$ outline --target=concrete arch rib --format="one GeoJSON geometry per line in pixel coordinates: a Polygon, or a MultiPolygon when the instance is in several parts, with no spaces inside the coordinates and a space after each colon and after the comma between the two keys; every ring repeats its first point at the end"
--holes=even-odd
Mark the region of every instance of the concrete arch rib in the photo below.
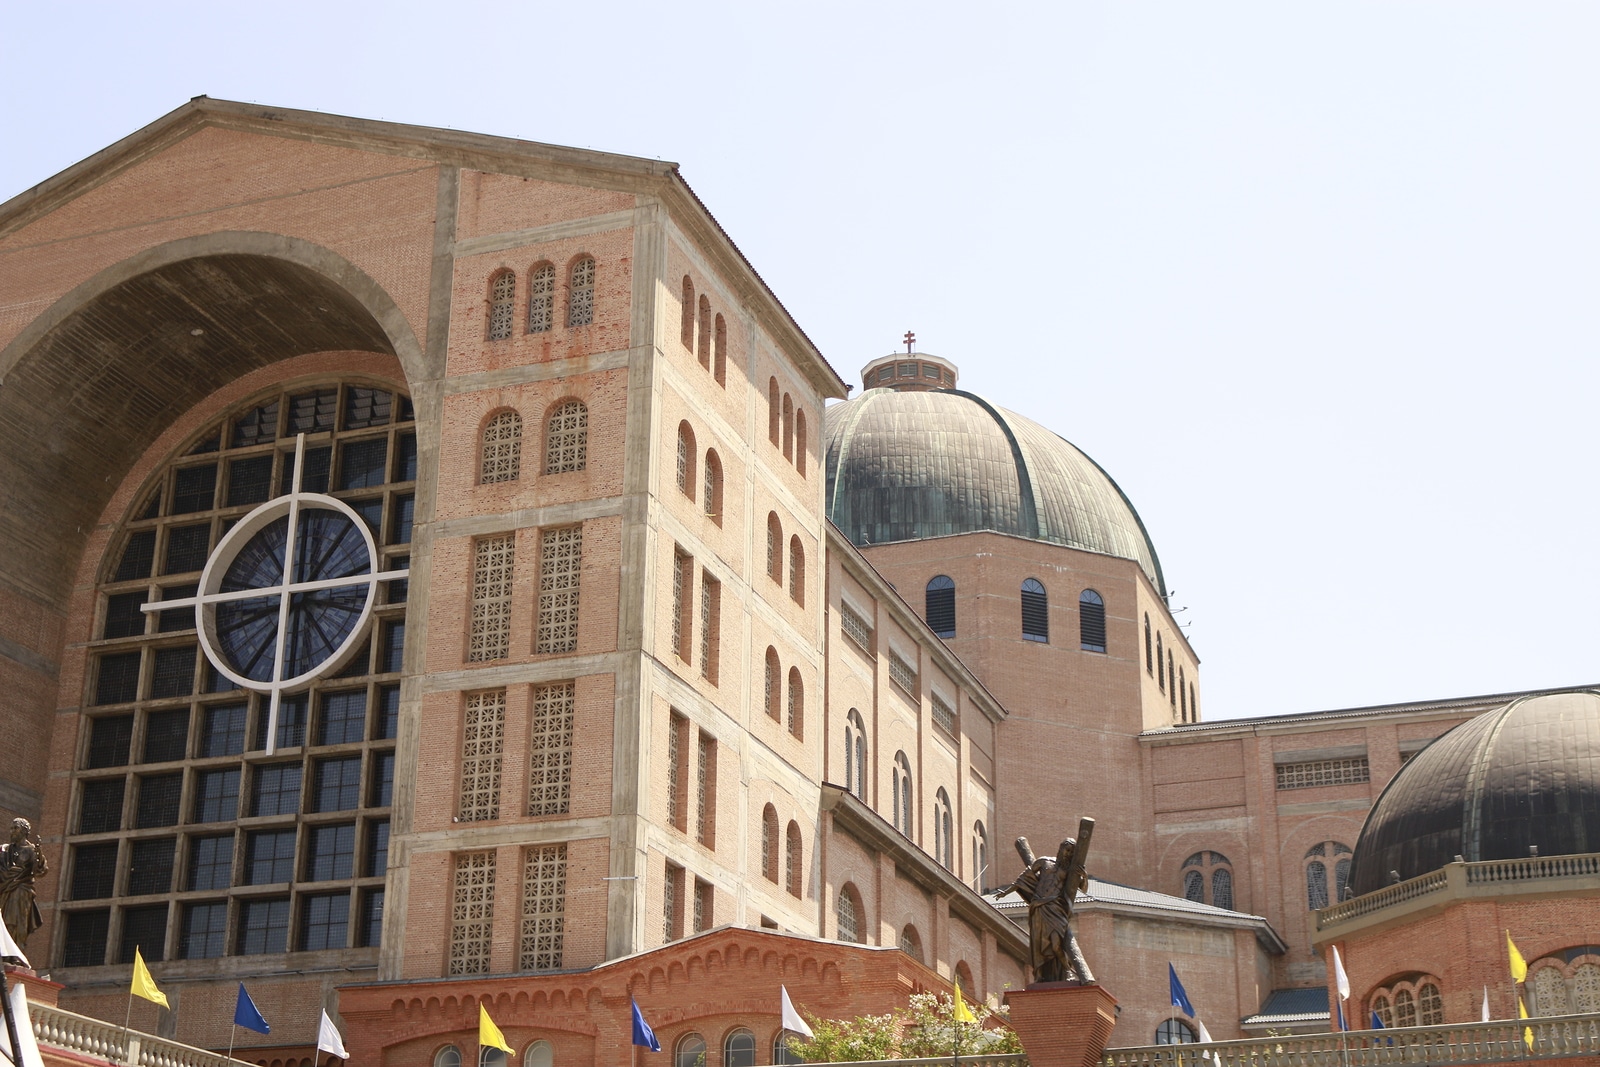
{"type": "Polygon", "coordinates": [[[396,357],[413,389],[431,375],[415,330],[383,287],[344,258],[310,242],[271,233],[222,232],[159,245],[111,266],[64,294],[0,350],[0,582],[50,605],[64,605],[89,531],[132,463],[167,426],[206,396],[240,376],[297,355],[321,351],[370,351],[396,357]]]}

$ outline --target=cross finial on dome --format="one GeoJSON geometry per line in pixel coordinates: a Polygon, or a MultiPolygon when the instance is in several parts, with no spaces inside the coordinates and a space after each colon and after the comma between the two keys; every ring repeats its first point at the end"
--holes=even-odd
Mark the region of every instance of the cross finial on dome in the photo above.
{"type": "Polygon", "coordinates": [[[913,331],[909,330],[904,335],[903,340],[906,345],[906,350],[908,354],[912,354],[915,341],[915,335],[913,331]]]}

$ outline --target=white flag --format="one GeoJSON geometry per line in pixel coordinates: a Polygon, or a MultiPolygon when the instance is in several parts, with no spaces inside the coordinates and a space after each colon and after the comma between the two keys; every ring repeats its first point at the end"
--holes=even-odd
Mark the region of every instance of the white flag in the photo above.
{"type": "Polygon", "coordinates": [[[0,958],[18,961],[24,966],[31,967],[27,959],[3,923],[0,923],[0,958]]]}
{"type": "MultiPolygon", "coordinates": [[[[21,982],[11,985],[9,993],[21,1054],[20,1067],[45,1067],[37,1045],[29,1014],[25,990],[21,982]]],[[[0,1027],[0,1064],[15,1064],[8,1034],[0,1027]]]]}
{"type": "MultiPolygon", "coordinates": [[[[1195,1020],[1198,1031],[1198,1039],[1200,1043],[1209,1044],[1214,1040],[1201,1020],[1197,1016],[1195,1020]]],[[[1208,1050],[1204,1053],[1202,1058],[1206,1060],[1213,1060],[1214,1053],[1208,1050]]]]}
{"type": "Polygon", "coordinates": [[[809,1040],[814,1038],[814,1033],[795,1009],[785,987],[780,985],[782,1017],[781,1024],[783,1029],[790,1031],[803,1036],[809,1040]]]}
{"type": "Polygon", "coordinates": [[[1486,984],[1483,988],[1482,1013],[1482,1022],[1488,1022],[1491,1020],[1487,987],[1486,984]]]}
{"type": "Polygon", "coordinates": [[[342,1060],[348,1060],[349,1056],[344,1047],[340,1033],[324,1008],[322,1013],[318,1036],[317,1047],[319,1052],[327,1052],[342,1060]]]}
{"type": "Polygon", "coordinates": [[[1348,1000],[1351,992],[1349,980],[1344,968],[1336,946],[1330,946],[1333,963],[1336,987],[1341,1000],[1348,1000]]]}

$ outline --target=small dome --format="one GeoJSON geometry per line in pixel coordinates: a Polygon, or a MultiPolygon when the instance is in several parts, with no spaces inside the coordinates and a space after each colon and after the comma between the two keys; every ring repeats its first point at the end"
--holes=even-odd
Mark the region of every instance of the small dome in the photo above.
{"type": "Polygon", "coordinates": [[[1439,868],[1459,855],[1468,861],[1522,858],[1536,845],[1541,857],[1600,851],[1600,692],[1584,691],[1527,696],[1453,728],[1411,759],[1388,784],[1369,813],[1354,851],[1350,887],[1359,896],[1390,883],[1392,871],[1405,880],[1439,868]]]}
{"type": "Polygon", "coordinates": [[[1137,561],[1160,593],[1165,593],[1159,560],[1137,513],[1112,479],[1088,456],[1041,425],[959,390],[909,391],[875,387],[855,399],[828,408],[825,417],[826,505],[829,517],[856,545],[891,543],[979,531],[994,531],[1137,561]]]}

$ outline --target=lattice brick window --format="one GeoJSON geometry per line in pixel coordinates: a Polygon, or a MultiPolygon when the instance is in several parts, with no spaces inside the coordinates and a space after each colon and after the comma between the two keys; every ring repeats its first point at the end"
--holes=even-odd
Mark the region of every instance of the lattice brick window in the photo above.
{"type": "Polygon", "coordinates": [[[716,771],[717,746],[715,740],[707,734],[700,733],[698,743],[697,809],[697,840],[709,847],[715,847],[716,771]]]}
{"type": "Polygon", "coordinates": [[[936,726],[955,737],[957,730],[957,722],[955,712],[951,705],[935,692],[931,697],[931,707],[933,720],[936,726]]]}
{"type": "Polygon", "coordinates": [[[701,593],[701,619],[700,665],[702,677],[714,685],[718,683],[718,674],[720,615],[720,582],[711,577],[709,572],[702,572],[701,593]]]}
{"type": "Polygon", "coordinates": [[[518,412],[508,410],[497,414],[485,427],[482,439],[480,463],[480,483],[487,484],[514,481],[519,477],[523,422],[518,412]]]}
{"type": "Polygon", "coordinates": [[[1370,779],[1368,758],[1364,756],[1347,759],[1322,760],[1280,765],[1276,766],[1276,789],[1283,790],[1305,788],[1319,786],[1367,783],[1370,779]]]}
{"type": "Polygon", "coordinates": [[[803,864],[803,848],[800,830],[796,824],[791,821],[786,832],[787,870],[787,891],[792,895],[799,898],[802,894],[803,864]]]}
{"type": "Polygon", "coordinates": [[[776,651],[769,646],[765,659],[764,686],[764,707],[769,717],[775,720],[781,720],[781,669],[776,651]]]}
{"type": "Polygon", "coordinates": [[[458,854],[455,863],[450,950],[448,969],[450,975],[482,974],[489,972],[492,937],[492,921],[496,858],[493,852],[458,854]]]}
{"type": "Polygon", "coordinates": [[[805,701],[804,694],[804,685],[798,669],[791,667],[789,675],[788,716],[788,732],[796,738],[803,738],[805,701]]]}
{"type": "Polygon", "coordinates": [[[557,406],[551,413],[547,422],[545,474],[553,474],[586,470],[587,446],[587,407],[579,400],[568,400],[557,406]]]}
{"type": "Polygon", "coordinates": [[[1600,1012],[1600,966],[1593,963],[1583,963],[1574,968],[1571,984],[1572,997],[1575,1013],[1588,1014],[1600,1012]]]}
{"type": "Polygon", "coordinates": [[[585,257],[573,265],[571,273],[571,281],[568,304],[568,326],[573,327],[589,325],[593,322],[594,309],[595,261],[591,258],[585,257]]]}
{"type": "Polygon", "coordinates": [[[773,805],[767,804],[763,812],[762,835],[762,868],[764,877],[775,883],[778,881],[778,859],[777,855],[778,819],[773,805]]]}
{"type": "Polygon", "coordinates": [[[907,695],[915,698],[918,690],[918,678],[916,668],[896,653],[891,652],[889,658],[889,672],[891,681],[907,695]]]}
{"type": "Polygon", "coordinates": [[[524,854],[522,919],[519,969],[525,971],[555,970],[563,967],[564,913],[567,849],[565,843],[528,848],[524,854]]]}
{"type": "Polygon", "coordinates": [[[553,324],[553,309],[555,290],[555,272],[552,264],[543,264],[534,270],[530,278],[530,293],[528,315],[528,333],[539,333],[551,331],[553,324]]]}
{"type": "Polygon", "coordinates": [[[467,694],[462,748],[460,818],[464,822],[498,819],[506,692],[502,689],[467,694]]]}
{"type": "Polygon", "coordinates": [[[573,682],[536,687],[533,693],[528,814],[535,816],[567,814],[569,810],[573,727],[575,699],[573,682]]]}
{"type": "Polygon", "coordinates": [[[679,915],[679,904],[682,894],[685,875],[683,868],[668,861],[665,867],[666,874],[663,895],[663,939],[670,942],[681,935],[681,925],[679,915]]]}
{"type": "Polygon", "coordinates": [[[846,604],[841,604],[841,631],[863,652],[871,656],[873,631],[867,620],[846,604]]]}
{"type": "Polygon", "coordinates": [[[710,883],[696,879],[694,889],[693,910],[694,916],[694,929],[697,933],[709,929],[713,921],[713,890],[710,883]]]}
{"type": "Polygon", "coordinates": [[[477,540],[474,547],[472,614],[468,661],[479,662],[504,658],[509,654],[512,587],[514,566],[514,535],[509,533],[477,540]]]}
{"type": "Polygon", "coordinates": [[[667,742],[667,814],[669,824],[681,830],[687,825],[683,790],[685,785],[684,749],[687,742],[687,720],[676,712],[669,715],[669,726],[667,742]]]}
{"type": "Polygon", "coordinates": [[[684,661],[688,660],[688,640],[691,628],[687,616],[692,580],[691,558],[678,549],[674,555],[672,581],[672,643],[674,652],[684,661]]]}
{"type": "Polygon", "coordinates": [[[514,301],[516,280],[515,274],[509,271],[504,271],[496,275],[491,281],[487,328],[487,339],[492,341],[508,339],[512,335],[514,301]]]}
{"type": "Polygon", "coordinates": [[[540,592],[536,653],[557,653],[574,651],[577,642],[579,610],[579,583],[582,559],[582,526],[543,530],[541,539],[540,592]]]}

